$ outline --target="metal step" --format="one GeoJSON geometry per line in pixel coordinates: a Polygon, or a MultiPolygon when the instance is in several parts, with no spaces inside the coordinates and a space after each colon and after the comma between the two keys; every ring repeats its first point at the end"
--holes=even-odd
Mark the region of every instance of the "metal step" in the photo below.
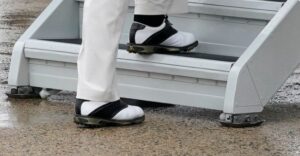
{"type": "MultiPolygon", "coordinates": [[[[211,54],[198,52],[192,52],[190,53],[185,53],[173,54],[169,54],[167,55],[173,56],[190,57],[195,58],[199,58],[213,60],[223,61],[234,62],[238,60],[238,57],[222,55],[211,54]]],[[[82,43],[82,39],[45,39],[45,41],[50,41],[64,43],[76,44],[80,44],[82,43]]],[[[119,49],[124,49],[124,51],[127,47],[128,46],[124,44],[120,44],[119,47],[119,49]]]]}
{"type": "MultiPolygon", "coordinates": [[[[125,97],[130,98],[152,101],[178,104],[182,103],[183,97],[190,97],[191,100],[185,101],[186,105],[193,106],[200,106],[199,102],[191,99],[203,98],[211,102],[211,106],[201,106],[207,108],[222,110],[222,104],[224,101],[225,88],[228,75],[233,62],[212,60],[199,58],[177,56],[173,55],[155,54],[147,56],[134,54],[129,54],[127,51],[120,49],[117,59],[117,70],[121,95],[125,97]],[[167,99],[163,97],[176,95],[176,98],[167,99]]],[[[24,54],[27,59],[29,59],[29,68],[30,72],[29,77],[31,86],[37,86],[45,88],[52,88],[66,90],[76,91],[77,75],[77,70],[76,65],[77,57],[80,47],[79,40],[74,39],[72,40],[57,40],[53,41],[39,40],[28,40],[25,44],[24,54]]]]}
{"type": "MultiPolygon", "coordinates": [[[[252,42],[261,30],[265,27],[268,22],[278,11],[282,6],[283,2],[273,2],[257,0],[252,1],[246,0],[232,0],[228,1],[220,0],[189,0],[189,12],[185,14],[175,15],[170,15],[169,18],[176,28],[181,31],[185,31],[193,33],[197,38],[199,42],[199,46],[193,51],[224,56],[230,56],[239,57],[252,42]]],[[[126,44],[128,40],[129,29],[133,20],[134,1],[131,1],[126,21],[121,38],[121,44],[126,44]]],[[[80,35],[81,33],[81,29],[83,6],[83,0],[80,0],[80,35]]]]}

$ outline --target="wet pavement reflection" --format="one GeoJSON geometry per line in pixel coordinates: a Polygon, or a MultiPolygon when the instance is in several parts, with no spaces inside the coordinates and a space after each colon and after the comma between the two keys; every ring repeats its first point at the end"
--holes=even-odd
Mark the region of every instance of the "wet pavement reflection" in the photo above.
{"type": "MultiPolygon", "coordinates": [[[[71,115],[70,115],[66,112],[64,112],[62,108],[67,106],[64,103],[61,107],[57,105],[52,104],[48,104],[46,101],[40,100],[8,100],[10,101],[3,102],[1,103],[0,108],[0,128],[20,128],[37,124],[54,124],[53,122],[57,121],[58,122],[65,120],[72,120],[71,115]]],[[[68,106],[66,110],[73,110],[69,108],[68,106]]]]}
{"type": "MultiPolygon", "coordinates": [[[[36,99],[19,100],[15,99],[8,99],[5,94],[10,88],[7,84],[7,76],[12,48],[17,39],[51,0],[0,0],[0,141],[0,155],[115,155],[206,155],[223,155],[234,156],[247,155],[251,156],[256,155],[281,155],[296,156],[300,154],[300,69],[296,70],[286,83],[273,98],[262,114],[267,121],[261,127],[239,129],[222,127],[218,122],[218,115],[222,112],[196,108],[179,106],[173,107],[144,107],[146,114],[146,120],[144,124],[125,127],[113,127],[94,129],[86,129],[78,128],[73,122],[73,110],[75,99],[75,93],[64,91],[50,97],[46,100],[36,99]]],[[[129,103],[146,106],[150,103],[128,100],[129,103]]]]}
{"type": "Polygon", "coordinates": [[[34,1],[28,0],[0,0],[0,54],[7,54],[11,53],[14,43],[19,36],[24,32],[24,28],[27,28],[32,21],[37,17],[40,12],[45,6],[45,4],[49,4],[50,0],[38,0],[34,1]]]}
{"type": "MultiPolygon", "coordinates": [[[[129,155],[298,155],[300,150],[300,128],[299,124],[300,112],[300,105],[294,104],[276,104],[268,105],[261,115],[268,121],[259,127],[239,129],[222,127],[217,121],[220,112],[188,107],[180,107],[144,108],[146,112],[146,120],[144,124],[126,127],[112,127],[96,129],[86,129],[78,128],[72,121],[73,115],[74,93],[64,92],[51,97],[47,100],[27,100],[1,99],[0,108],[0,139],[5,141],[0,143],[0,150],[2,151],[32,154],[37,155],[42,153],[50,155],[54,153],[57,154],[88,154],[102,153],[99,155],[124,155],[121,153],[126,153],[129,155]],[[67,103],[62,97],[70,100],[67,103]],[[46,149],[46,153],[42,152],[46,149]]],[[[137,103],[135,100],[130,102],[137,103]]]]}

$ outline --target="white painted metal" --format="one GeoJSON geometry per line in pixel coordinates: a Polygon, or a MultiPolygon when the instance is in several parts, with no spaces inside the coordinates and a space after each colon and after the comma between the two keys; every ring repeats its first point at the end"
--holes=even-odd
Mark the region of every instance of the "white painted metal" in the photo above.
{"type": "MultiPolygon", "coordinates": [[[[189,3],[189,8],[190,12],[188,14],[180,15],[174,15],[170,16],[170,19],[177,29],[189,31],[196,35],[200,43],[200,45],[193,51],[200,51],[205,53],[234,56],[240,56],[251,43],[262,29],[264,28],[267,23],[275,14],[280,9],[282,2],[255,1],[241,0],[231,0],[227,1],[221,0],[191,0],[189,3]]],[[[121,43],[125,44],[128,40],[129,28],[133,19],[133,8],[130,7],[126,22],[121,39],[121,43]]],[[[132,2],[130,6],[134,6],[132,2]]],[[[80,9],[82,11],[82,4],[80,9]]]]}
{"type": "Polygon", "coordinates": [[[300,47],[299,43],[300,32],[297,30],[300,26],[299,16],[300,12],[300,5],[299,0],[289,0],[264,29],[253,42],[235,64],[229,74],[228,85],[226,93],[224,112],[229,113],[244,113],[249,111],[260,112],[271,97],[298,65],[300,61],[300,55],[299,51],[300,47]],[[248,89],[255,91],[256,95],[252,94],[250,95],[248,89]],[[245,84],[249,84],[249,87],[245,87],[245,84]]]}
{"type": "MultiPolygon", "coordinates": [[[[300,25],[297,15],[300,11],[299,0],[290,0],[282,7],[283,3],[279,2],[256,0],[189,0],[189,6],[190,12],[187,14],[170,16],[171,20],[177,28],[194,33],[200,42],[200,46],[193,52],[240,57],[237,62],[221,61],[210,59],[175,56],[158,54],[148,55],[140,55],[130,54],[120,48],[117,60],[117,70],[121,95],[124,97],[158,102],[162,102],[220,110],[230,114],[253,113],[262,111],[263,107],[272,95],[299,63],[300,55],[297,51],[299,49],[298,44],[300,33],[296,30],[300,25]]],[[[26,85],[38,87],[75,91],[77,82],[76,61],[80,45],[64,42],[50,41],[44,39],[81,39],[82,5],[83,0],[53,0],[49,6],[18,41],[14,49],[9,77],[9,84],[15,86],[22,86],[26,85]]],[[[128,39],[128,31],[133,17],[133,3],[131,3],[125,27],[122,35],[121,44],[126,44],[128,39]]]]}
{"type": "Polygon", "coordinates": [[[12,60],[10,69],[8,83],[17,86],[21,86],[30,85],[29,80],[28,73],[30,72],[28,68],[28,59],[24,55],[24,50],[25,42],[30,39],[35,38],[50,38],[55,37],[53,38],[73,37],[78,36],[79,32],[79,27],[78,23],[79,21],[78,16],[79,12],[78,7],[79,5],[75,3],[71,0],[56,0],[50,3],[50,4],[34,22],[28,29],[19,39],[16,43],[13,50],[12,60]],[[50,32],[46,30],[50,30],[53,28],[56,30],[50,32]]]}
{"type": "MultiPolygon", "coordinates": [[[[162,54],[144,56],[132,54],[120,49],[117,61],[119,80],[119,84],[121,95],[125,97],[138,99],[172,103],[180,105],[185,98],[191,99],[185,101],[185,105],[222,110],[223,106],[226,82],[232,63],[232,62],[219,61],[181,57],[177,56],[162,55],[162,54]],[[194,99],[205,99],[205,101],[209,101],[210,105],[206,107],[205,103],[199,104],[199,101],[194,99]],[[176,97],[177,98],[167,98],[165,97],[176,97]]],[[[45,88],[51,88],[76,91],[77,76],[76,63],[77,54],[75,51],[79,50],[79,45],[37,40],[27,40],[25,47],[25,57],[29,58],[30,78],[30,85],[45,88]]]]}

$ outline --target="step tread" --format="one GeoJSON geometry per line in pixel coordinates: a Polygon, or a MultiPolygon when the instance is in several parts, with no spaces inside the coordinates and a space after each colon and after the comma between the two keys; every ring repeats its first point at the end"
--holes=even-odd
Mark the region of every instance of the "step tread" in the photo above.
{"type": "MultiPolygon", "coordinates": [[[[131,54],[126,51],[122,49],[118,51],[117,62],[117,68],[133,71],[143,72],[156,73],[181,76],[198,78],[205,79],[210,79],[222,81],[227,81],[228,74],[234,62],[220,61],[200,58],[184,57],[171,55],[159,54],[145,55],[131,54]]],[[[25,42],[25,57],[31,59],[38,60],[60,64],[65,63],[72,64],[76,64],[79,50],[81,45],[77,44],[64,43],[55,41],[43,40],[34,40],[32,39],[25,42]]]]}
{"type": "MultiPolygon", "coordinates": [[[[223,61],[230,62],[236,62],[238,59],[238,57],[229,56],[221,55],[210,54],[198,52],[194,52],[190,53],[187,54],[185,53],[177,54],[168,54],[166,55],[179,56],[184,57],[199,58],[213,60],[223,61]]],[[[64,43],[81,44],[82,40],[80,39],[44,39],[47,41],[60,42],[64,43]]],[[[120,44],[119,48],[122,49],[126,49],[126,45],[122,44],[120,44]]]]}

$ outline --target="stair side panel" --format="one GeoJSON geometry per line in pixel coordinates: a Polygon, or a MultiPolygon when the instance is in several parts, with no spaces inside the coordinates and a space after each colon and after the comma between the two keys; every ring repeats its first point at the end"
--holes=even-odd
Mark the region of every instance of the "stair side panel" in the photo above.
{"type": "Polygon", "coordinates": [[[229,74],[227,90],[226,90],[224,111],[227,113],[237,114],[246,113],[253,113],[263,111],[258,107],[263,107],[294,70],[300,62],[300,54],[298,51],[300,48],[300,33],[299,29],[300,25],[299,17],[300,11],[300,5],[299,0],[288,0],[283,7],[274,17],[247,49],[237,62],[235,64],[229,74]],[[258,95],[261,105],[257,104],[257,109],[251,109],[247,110],[241,109],[241,106],[245,107],[253,105],[253,102],[258,102],[248,95],[254,95],[254,93],[250,94],[248,90],[243,89],[243,85],[253,85],[246,88],[255,88],[254,92],[258,95]],[[244,70],[248,70],[248,75],[245,74],[244,70]],[[244,79],[247,75],[250,79],[244,79]],[[244,99],[242,102],[237,99],[244,99]]]}

